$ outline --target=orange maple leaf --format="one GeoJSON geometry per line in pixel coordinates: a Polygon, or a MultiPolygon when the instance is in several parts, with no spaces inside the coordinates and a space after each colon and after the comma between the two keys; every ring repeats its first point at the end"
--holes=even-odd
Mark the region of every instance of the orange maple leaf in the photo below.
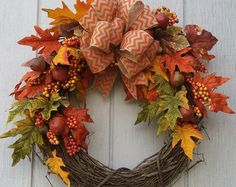
{"type": "Polygon", "coordinates": [[[194,66],[194,62],[195,60],[193,56],[186,54],[192,49],[188,47],[180,51],[173,55],[166,54],[161,57],[160,62],[165,65],[166,69],[168,69],[170,73],[171,76],[173,76],[177,66],[180,72],[190,73],[195,71],[193,67],[194,66]]]}
{"type": "Polygon", "coordinates": [[[88,0],[87,3],[83,2],[82,2],[79,0],[77,0],[75,5],[74,6],[76,10],[76,13],[73,13],[63,1],[62,3],[63,7],[61,8],[56,8],[55,10],[51,9],[44,9],[42,10],[48,13],[48,17],[54,19],[50,24],[54,26],[57,26],[61,24],[70,23],[75,21],[79,21],[87,12],[90,7],[90,4],[94,1],[92,0],[88,0]]]}
{"type": "Polygon", "coordinates": [[[172,147],[175,147],[180,140],[181,142],[181,147],[184,151],[184,152],[192,161],[193,157],[193,149],[197,146],[195,142],[193,141],[192,137],[199,138],[197,139],[203,140],[203,136],[201,133],[201,132],[194,128],[192,124],[184,123],[182,127],[178,125],[176,125],[174,130],[172,143],[172,147]]]}
{"type": "Polygon", "coordinates": [[[47,30],[42,30],[40,27],[36,26],[35,25],[35,30],[39,36],[32,35],[24,38],[19,41],[18,40],[18,44],[24,45],[31,46],[33,51],[40,49],[41,49],[38,53],[43,55],[48,56],[54,51],[58,51],[61,45],[60,44],[58,41],[60,34],[56,31],[52,34],[50,30],[46,29],[47,30]]]}
{"type": "Polygon", "coordinates": [[[207,89],[204,91],[208,93],[207,94],[209,98],[208,99],[209,102],[204,104],[200,99],[196,98],[194,98],[194,100],[196,104],[205,115],[207,115],[207,113],[205,107],[208,106],[209,106],[209,108],[212,112],[216,112],[221,111],[227,113],[234,114],[234,111],[230,108],[228,106],[227,100],[229,97],[219,93],[213,92],[214,90],[215,89],[220,86],[227,82],[230,79],[228,78],[218,76],[214,73],[207,75],[209,76],[204,77],[203,78],[199,72],[193,77],[192,83],[193,87],[197,88],[196,90],[195,88],[195,92],[199,92],[198,91],[198,87],[196,87],[197,82],[199,85],[199,83],[206,87],[207,89]]]}
{"type": "Polygon", "coordinates": [[[75,19],[78,21],[86,14],[89,9],[91,4],[94,0],[87,0],[87,3],[83,2],[82,2],[79,0],[77,0],[76,4],[74,6],[77,12],[75,16],[75,19]]]}
{"type": "Polygon", "coordinates": [[[39,78],[42,74],[41,72],[31,71],[32,72],[27,72],[22,78],[17,85],[16,84],[14,91],[9,95],[15,95],[16,100],[21,100],[25,98],[32,98],[41,93],[44,89],[46,84],[50,83],[52,79],[51,74],[49,73],[46,74],[46,78],[45,79],[41,84],[37,85],[32,85],[31,82],[39,78]],[[24,81],[25,83],[25,84],[22,88],[21,86],[24,81]]]}

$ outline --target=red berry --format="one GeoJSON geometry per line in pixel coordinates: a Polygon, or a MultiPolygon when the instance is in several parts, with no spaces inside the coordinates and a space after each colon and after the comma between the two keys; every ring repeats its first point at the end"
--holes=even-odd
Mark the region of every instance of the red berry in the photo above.
{"type": "Polygon", "coordinates": [[[163,13],[158,12],[157,14],[156,12],[156,19],[158,23],[158,27],[161,28],[166,28],[167,27],[169,22],[169,18],[163,13]]]}
{"type": "Polygon", "coordinates": [[[66,125],[66,121],[65,117],[61,116],[56,117],[52,118],[49,122],[49,126],[51,131],[52,132],[56,135],[60,135],[62,134],[64,130],[66,125]]]}
{"type": "Polygon", "coordinates": [[[68,67],[59,65],[55,67],[52,71],[52,75],[54,80],[59,81],[63,81],[67,80],[69,76],[68,74],[69,72],[68,67]]]}

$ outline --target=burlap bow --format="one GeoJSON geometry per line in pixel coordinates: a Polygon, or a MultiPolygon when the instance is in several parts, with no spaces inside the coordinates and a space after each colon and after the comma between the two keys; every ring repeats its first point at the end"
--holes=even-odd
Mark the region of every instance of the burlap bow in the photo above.
{"type": "Polygon", "coordinates": [[[121,72],[122,79],[125,85],[134,98],[137,98],[137,85],[147,85],[147,81],[144,75],[143,70],[148,67],[155,56],[159,46],[158,42],[154,40],[152,36],[144,31],[157,25],[156,20],[149,7],[144,5],[141,0],[96,0],[91,6],[87,14],[81,19],[80,23],[85,30],[83,33],[81,41],[81,50],[91,70],[95,74],[95,79],[94,86],[101,91],[104,95],[108,95],[111,90],[118,72],[113,68],[111,68],[111,64],[117,64],[121,72]]]}

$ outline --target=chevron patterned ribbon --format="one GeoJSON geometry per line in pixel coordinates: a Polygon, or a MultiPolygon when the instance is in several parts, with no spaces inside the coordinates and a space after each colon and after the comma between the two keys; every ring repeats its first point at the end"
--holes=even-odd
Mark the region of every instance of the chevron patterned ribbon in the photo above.
{"type": "Polygon", "coordinates": [[[147,81],[142,71],[148,67],[154,58],[159,47],[159,43],[153,39],[154,38],[145,31],[157,25],[156,20],[149,7],[144,5],[142,1],[138,0],[95,0],[91,6],[87,14],[81,19],[80,23],[84,29],[81,41],[81,50],[91,70],[95,75],[94,87],[101,91],[103,95],[108,95],[114,83],[117,73],[114,72],[114,68],[110,68],[111,64],[117,66],[121,73],[122,80],[133,97],[137,99],[137,85],[147,85],[147,81]]]}

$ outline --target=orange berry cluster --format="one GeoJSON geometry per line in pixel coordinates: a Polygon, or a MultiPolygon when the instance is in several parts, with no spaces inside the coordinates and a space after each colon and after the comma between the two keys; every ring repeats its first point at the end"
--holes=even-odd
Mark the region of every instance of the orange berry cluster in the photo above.
{"type": "Polygon", "coordinates": [[[198,69],[196,70],[204,73],[207,73],[208,71],[208,70],[200,61],[199,63],[196,69],[198,69]]]}
{"type": "Polygon", "coordinates": [[[203,117],[202,116],[202,113],[199,108],[200,107],[195,106],[194,109],[195,115],[199,118],[203,117]]]}
{"type": "Polygon", "coordinates": [[[69,117],[67,119],[67,124],[70,129],[74,129],[78,128],[78,124],[76,118],[73,116],[69,117]]]}
{"type": "Polygon", "coordinates": [[[78,81],[78,77],[77,77],[79,72],[80,72],[83,66],[83,64],[80,64],[80,60],[76,59],[75,57],[71,56],[70,63],[69,74],[68,72],[69,76],[68,82],[67,80],[66,82],[62,84],[63,89],[67,89],[72,88],[74,87],[76,82],[78,81]]]}
{"type": "Polygon", "coordinates": [[[175,23],[179,23],[179,20],[175,12],[171,12],[169,8],[163,6],[162,8],[158,8],[157,11],[158,12],[164,13],[169,19],[168,25],[171,26],[175,24],[175,23]]]}
{"type": "Polygon", "coordinates": [[[179,20],[176,14],[177,13],[171,13],[170,17],[169,18],[169,24],[168,22],[169,26],[171,26],[175,24],[175,23],[179,23],[179,20]]]}
{"type": "Polygon", "coordinates": [[[31,86],[34,86],[42,84],[42,83],[45,79],[45,75],[42,75],[36,79],[32,80],[29,81],[31,86]]]}
{"type": "Polygon", "coordinates": [[[63,46],[74,47],[75,48],[79,48],[80,46],[80,41],[79,37],[75,36],[73,36],[73,37],[65,39],[62,43],[63,46]]]}
{"type": "Polygon", "coordinates": [[[49,130],[47,133],[47,135],[49,142],[53,145],[58,145],[59,143],[59,141],[55,134],[53,133],[49,130]]]}
{"type": "Polygon", "coordinates": [[[47,84],[45,88],[44,89],[43,94],[42,92],[43,96],[44,96],[48,98],[49,98],[52,93],[57,93],[60,89],[60,82],[55,82],[47,84]]]}
{"type": "Polygon", "coordinates": [[[39,112],[35,113],[35,117],[34,115],[35,119],[35,125],[39,127],[43,125],[45,122],[45,120],[43,118],[41,113],[39,112]]]}
{"type": "Polygon", "coordinates": [[[73,136],[69,136],[68,141],[66,147],[67,152],[69,156],[73,156],[75,153],[80,151],[80,149],[77,145],[75,139],[74,140],[73,136]]]}
{"type": "Polygon", "coordinates": [[[199,82],[197,82],[191,81],[190,83],[192,84],[193,88],[192,93],[193,91],[194,97],[194,99],[200,101],[202,104],[207,105],[211,104],[212,101],[210,97],[209,96],[209,92],[207,87],[203,84],[199,82]]]}

